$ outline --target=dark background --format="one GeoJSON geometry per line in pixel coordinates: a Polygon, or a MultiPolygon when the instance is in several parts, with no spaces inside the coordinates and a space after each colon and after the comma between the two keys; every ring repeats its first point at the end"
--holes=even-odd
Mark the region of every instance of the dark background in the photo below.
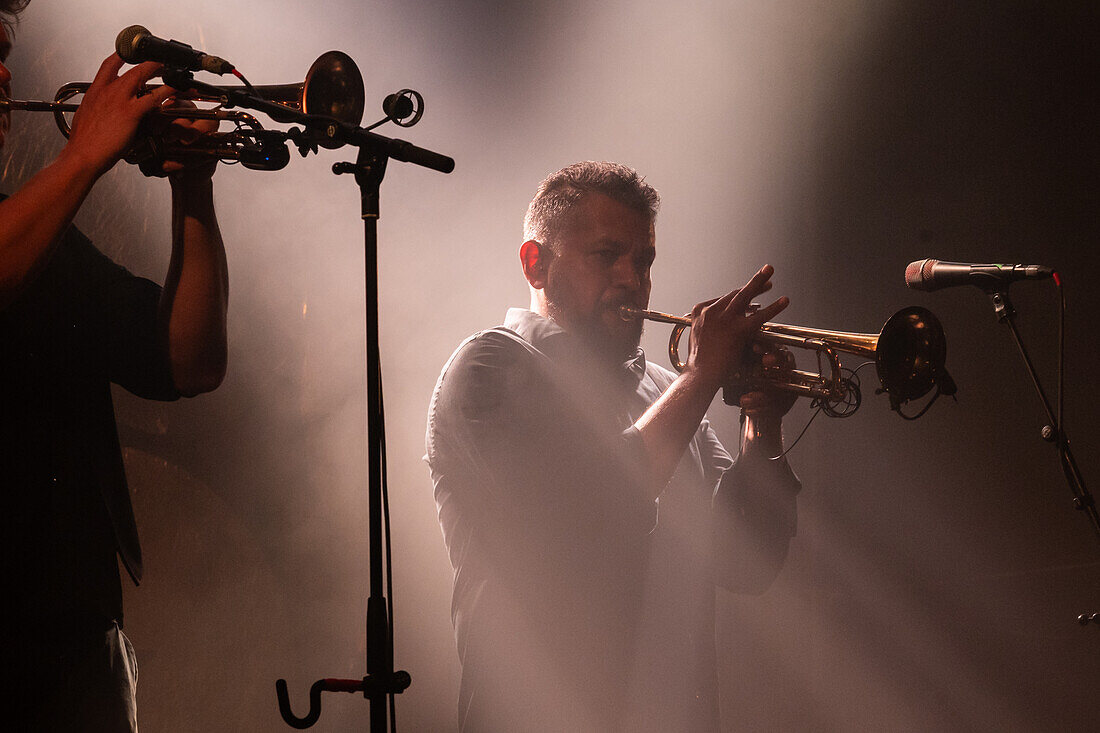
{"type": "MultiPolygon", "coordinates": [[[[380,279],[394,541],[397,664],[415,680],[397,706],[405,730],[453,730],[459,672],[448,612],[450,576],[422,455],[424,415],[437,371],[464,335],[500,321],[506,307],[528,302],[516,256],[525,206],[542,176],[577,159],[616,159],[639,168],[662,193],[653,307],[676,312],[737,285],[766,260],[776,266],[775,292],[793,298],[781,322],[874,333],[891,313],[913,303],[935,311],[946,330],[959,401],[941,400],[919,422],[902,422],[867,388],[863,410],[847,421],[818,419],[789,457],[803,480],[799,534],[778,583],[761,598],[721,594],[718,639],[726,730],[1091,730],[1100,671],[1100,627],[1076,624],[1077,613],[1100,610],[1100,545],[1064,484],[1054,448],[1038,438],[1044,415],[1007,331],[976,287],[918,294],[903,287],[904,265],[915,259],[1044,263],[1063,273],[1068,301],[1065,423],[1085,478],[1097,476],[1097,286],[1097,15],[1095,3],[808,2],[657,3],[489,2],[191,3],[187,9],[37,0],[25,14],[11,62],[17,97],[47,98],[63,82],[90,78],[120,29],[133,23],[229,57],[255,84],[299,81],[313,59],[329,48],[345,49],[365,71],[370,122],[382,95],[407,85],[423,91],[429,107],[421,126],[389,133],[455,156],[459,166],[450,177],[393,163],[383,188],[380,279]]],[[[365,534],[361,242],[355,186],[327,171],[343,154],[325,153],[271,174],[223,167],[214,180],[231,267],[231,366],[217,393],[172,405],[152,404],[119,392],[117,406],[147,560],[147,583],[127,593],[127,630],[139,652],[141,726],[147,730],[279,730],[273,680],[286,676],[299,714],[314,678],[364,674],[365,534]]],[[[168,186],[120,165],[99,184],[76,221],[105,251],[140,274],[161,280],[167,260],[168,186]]],[[[1049,393],[1056,392],[1057,293],[1050,281],[1013,286],[1019,324],[1049,393]]],[[[17,114],[3,159],[4,191],[11,191],[60,150],[60,138],[45,115],[17,114]]],[[[319,731],[366,728],[367,703],[344,695],[327,697],[319,731]]],[[[737,412],[717,403],[710,416],[729,445],[736,434],[737,412]]],[[[661,362],[667,330],[651,327],[644,343],[661,362]]],[[[791,437],[810,415],[801,403],[786,421],[791,437]]]]}

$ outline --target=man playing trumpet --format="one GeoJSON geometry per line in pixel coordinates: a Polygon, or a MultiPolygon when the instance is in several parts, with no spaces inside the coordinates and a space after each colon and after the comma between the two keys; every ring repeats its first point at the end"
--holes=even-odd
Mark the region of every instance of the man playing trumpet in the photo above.
{"type": "MultiPolygon", "coordinates": [[[[141,577],[141,555],[116,432],[110,389],[112,381],[143,397],[168,401],[213,390],[222,382],[226,367],[227,273],[225,255],[212,200],[213,162],[163,164],[172,190],[172,256],[163,287],[132,275],[103,255],[70,223],[96,181],[122,158],[146,115],[172,105],[173,89],[164,86],[144,94],[143,86],[160,68],[149,62],[119,73],[124,63],[114,54],[104,61],[73,119],[71,138],[56,159],[0,204],[0,479],[4,483],[7,596],[15,611],[7,645],[9,678],[4,713],[20,730],[136,731],[136,667],[132,648],[123,634],[118,554],[136,583],[141,577]]],[[[11,50],[11,27],[27,0],[0,0],[0,93],[10,100],[11,74],[5,63],[11,50]]],[[[184,143],[210,130],[216,123],[176,121],[166,133],[184,143]]],[[[0,115],[0,145],[9,130],[9,112],[0,115]]]]}
{"type": "MultiPolygon", "coordinates": [[[[786,307],[786,297],[753,311],[751,301],[771,288],[772,267],[765,266],[742,288],[694,307],[687,368],[679,376],[647,362],[638,347],[643,323],[622,318],[619,307],[647,308],[655,250],[654,222],[659,196],[635,171],[619,164],[586,162],[570,166],[544,179],[528,209],[520,261],[531,292],[530,310],[510,309],[502,326],[475,334],[458,348],[439,378],[429,411],[427,449],[441,525],[455,572],[452,612],[462,665],[460,728],[465,731],[715,731],[719,727],[715,643],[715,584],[740,592],[762,593],[784,562],[795,527],[795,497],[801,485],[784,460],[767,460],[782,453],[781,421],[794,399],[773,390],[742,395],[743,431],[737,461],[724,449],[703,417],[715,394],[736,369],[759,326],[786,307]]],[[[789,353],[763,353],[764,364],[782,371],[791,368],[789,353]]]]}

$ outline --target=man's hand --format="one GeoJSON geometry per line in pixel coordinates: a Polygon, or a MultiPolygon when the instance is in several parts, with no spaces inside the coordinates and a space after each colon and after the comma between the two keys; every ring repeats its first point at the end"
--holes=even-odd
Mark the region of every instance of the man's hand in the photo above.
{"type": "Polygon", "coordinates": [[[650,461],[650,470],[653,480],[650,487],[654,499],[660,494],[718,390],[736,370],[744,356],[745,351],[762,324],[787,307],[789,300],[784,297],[759,310],[752,310],[752,300],[771,288],[772,266],[765,266],[742,288],[731,292],[721,298],[696,305],[692,312],[691,345],[686,367],[670,387],[635,423],[650,461]]]}
{"type": "MultiPolygon", "coordinates": [[[[739,401],[740,407],[747,417],[757,421],[779,421],[793,406],[799,397],[794,393],[771,388],[747,392],[741,395],[739,401]]],[[[772,347],[759,343],[754,343],[752,349],[755,358],[759,360],[770,381],[785,382],[795,365],[794,355],[787,349],[780,347],[772,347]]]]}
{"type": "Polygon", "coordinates": [[[744,357],[746,348],[762,325],[788,306],[789,298],[782,297],[762,309],[751,310],[752,300],[772,288],[770,278],[774,271],[770,265],[764,265],[743,288],[734,290],[718,299],[697,304],[692,311],[690,350],[686,371],[692,371],[715,389],[726,382],[730,375],[734,373],[744,357]]]}
{"type": "Polygon", "coordinates": [[[102,64],[96,76],[83,98],[73,120],[71,134],[63,155],[72,157],[89,167],[97,177],[111,168],[130,146],[138,126],[147,114],[156,109],[176,92],[170,87],[162,86],[143,94],[145,83],[160,71],[162,65],[152,62],[141,63],[119,76],[124,61],[113,53],[102,64]]]}
{"type": "Polygon", "coordinates": [[[174,110],[196,109],[195,104],[188,100],[170,99],[161,107],[164,121],[150,127],[151,132],[163,141],[164,145],[181,151],[161,161],[160,174],[168,176],[174,185],[201,182],[212,177],[216,169],[217,159],[207,154],[185,152],[187,148],[207,138],[218,130],[219,122],[214,120],[179,117],[174,118],[170,116],[174,110]]]}

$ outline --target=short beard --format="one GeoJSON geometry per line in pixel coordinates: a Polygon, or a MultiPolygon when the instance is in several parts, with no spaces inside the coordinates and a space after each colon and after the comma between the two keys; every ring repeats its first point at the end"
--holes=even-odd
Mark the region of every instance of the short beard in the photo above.
{"type": "MultiPolygon", "coordinates": [[[[625,321],[623,330],[614,332],[608,329],[602,318],[604,311],[597,311],[593,316],[580,321],[572,320],[569,331],[586,346],[590,353],[602,362],[618,365],[634,357],[638,350],[645,323],[642,319],[630,319],[625,321]]],[[[547,301],[548,311],[552,319],[561,324],[566,323],[561,319],[562,309],[552,302],[547,301]]]]}

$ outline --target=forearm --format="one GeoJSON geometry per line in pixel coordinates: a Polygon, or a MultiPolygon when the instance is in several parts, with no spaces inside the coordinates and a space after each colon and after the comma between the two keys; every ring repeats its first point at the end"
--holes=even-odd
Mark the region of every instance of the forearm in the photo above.
{"type": "Polygon", "coordinates": [[[717,384],[696,370],[685,370],[649,409],[636,421],[635,426],[641,435],[649,462],[651,498],[657,498],[671,477],[688,443],[698,428],[717,390],[717,384]]]}
{"type": "Polygon", "coordinates": [[[734,464],[723,476],[715,493],[713,505],[717,582],[730,589],[741,592],[759,593],[767,588],[781,569],[797,524],[796,497],[802,486],[784,458],[771,460],[783,451],[779,418],[756,419],[746,416],[741,435],[741,451],[734,464]]]}
{"type": "Polygon", "coordinates": [[[53,163],[44,168],[9,198],[0,203],[0,310],[11,303],[25,286],[31,282],[48,259],[53,247],[70,223],[99,176],[95,166],[66,148],[53,163]]]}
{"type": "Polygon", "coordinates": [[[123,63],[116,54],[105,59],[74,116],[68,142],[56,161],[41,171],[9,199],[0,204],[0,309],[9,304],[33,278],[48,259],[53,246],[70,222],[97,179],[113,165],[128,147],[139,121],[175,91],[164,85],[147,94],[138,94],[144,83],[160,70],[160,64],[143,63],[118,76],[123,63]]]}
{"type": "MultiPolygon", "coordinates": [[[[743,412],[744,417],[739,438],[740,442],[740,455],[745,456],[771,458],[779,456],[783,451],[782,428],[782,417],[772,415],[755,417],[750,414],[743,412]]],[[[779,460],[785,464],[787,460],[783,458],[779,460]]]]}
{"type": "Polygon", "coordinates": [[[205,177],[173,179],[172,255],[160,302],[160,321],[165,335],[174,382],[182,394],[192,395],[212,390],[220,384],[225,374],[227,357],[226,320],[228,296],[228,279],[225,252],[213,205],[212,182],[205,177]]]}

